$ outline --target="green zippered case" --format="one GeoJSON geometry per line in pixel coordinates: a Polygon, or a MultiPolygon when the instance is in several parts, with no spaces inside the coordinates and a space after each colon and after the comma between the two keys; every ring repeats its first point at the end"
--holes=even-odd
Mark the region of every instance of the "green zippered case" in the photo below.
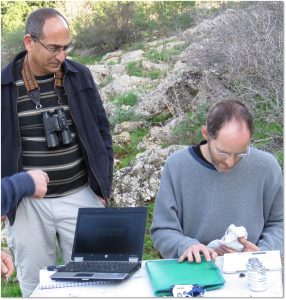
{"type": "Polygon", "coordinates": [[[220,270],[217,266],[214,261],[207,262],[203,255],[201,263],[191,262],[193,263],[187,262],[189,261],[178,262],[178,259],[170,259],[152,260],[146,262],[146,267],[147,271],[155,296],[172,296],[172,287],[175,285],[192,285],[197,284],[207,290],[217,289],[223,286],[225,281],[220,270]]]}

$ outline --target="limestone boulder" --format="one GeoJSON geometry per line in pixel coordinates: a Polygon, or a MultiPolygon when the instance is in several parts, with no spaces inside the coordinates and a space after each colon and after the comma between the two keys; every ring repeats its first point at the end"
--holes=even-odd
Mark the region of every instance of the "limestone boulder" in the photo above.
{"type": "Polygon", "coordinates": [[[177,145],[173,145],[164,149],[158,146],[155,146],[142,153],[138,154],[134,162],[127,167],[121,169],[115,172],[113,183],[113,192],[112,201],[115,205],[119,205],[124,207],[131,206],[146,206],[147,202],[155,199],[159,186],[162,169],[168,156],[175,151],[183,148],[186,146],[177,145]]]}

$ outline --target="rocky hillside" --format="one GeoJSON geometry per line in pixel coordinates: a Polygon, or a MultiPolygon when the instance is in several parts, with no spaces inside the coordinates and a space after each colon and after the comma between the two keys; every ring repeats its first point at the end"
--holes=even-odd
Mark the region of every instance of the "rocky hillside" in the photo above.
{"type": "Polygon", "coordinates": [[[144,205],[148,202],[154,200],[159,184],[162,167],[167,157],[174,151],[185,146],[176,145],[173,128],[188,116],[207,109],[209,105],[215,101],[235,95],[248,102],[256,117],[261,121],[281,125],[280,131],[262,140],[267,142],[256,145],[274,152],[283,150],[283,135],[281,131],[283,119],[283,104],[282,100],[283,82],[283,49],[282,45],[283,11],[281,2],[261,2],[244,9],[230,9],[215,17],[204,20],[197,26],[170,38],[147,43],[139,49],[127,52],[122,50],[106,54],[99,63],[89,66],[99,89],[111,123],[116,156],[112,202],[121,206],[133,206],[144,205]],[[144,135],[136,142],[137,156],[124,167],[119,167],[120,157],[119,152],[132,145],[132,133],[144,128],[144,135]],[[131,96],[135,97],[132,103],[125,103],[131,96]]]}
{"type": "MultiPolygon", "coordinates": [[[[280,153],[283,160],[283,2],[258,2],[244,9],[230,9],[216,16],[205,19],[196,26],[176,36],[139,45],[137,49],[128,51],[122,50],[106,54],[99,63],[89,66],[99,89],[111,124],[115,153],[115,166],[113,186],[112,204],[123,206],[134,206],[145,205],[154,200],[158,189],[162,168],[167,157],[173,152],[200,139],[199,126],[203,123],[208,106],[215,101],[232,96],[238,96],[249,104],[258,120],[254,144],[258,147],[269,151],[275,154],[280,153]],[[178,136],[183,134],[190,130],[186,141],[182,143],[178,136]],[[123,162],[127,157],[127,163],[123,162]]],[[[2,237],[5,241],[5,230],[2,230],[2,237]]]]}

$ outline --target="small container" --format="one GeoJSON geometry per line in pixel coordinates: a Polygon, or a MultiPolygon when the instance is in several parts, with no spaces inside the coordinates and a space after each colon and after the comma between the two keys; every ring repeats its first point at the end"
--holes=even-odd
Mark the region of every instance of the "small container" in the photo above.
{"type": "Polygon", "coordinates": [[[258,258],[250,258],[247,263],[246,265],[247,269],[247,276],[248,284],[251,290],[257,292],[261,291],[265,291],[268,288],[267,283],[266,269],[265,268],[259,260],[258,258]]]}

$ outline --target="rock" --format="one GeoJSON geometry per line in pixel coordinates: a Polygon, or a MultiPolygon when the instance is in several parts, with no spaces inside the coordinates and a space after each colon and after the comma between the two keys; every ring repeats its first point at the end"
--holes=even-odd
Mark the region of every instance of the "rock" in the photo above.
{"type": "Polygon", "coordinates": [[[155,126],[151,127],[149,132],[148,134],[142,141],[138,146],[138,150],[143,148],[147,149],[151,146],[165,143],[169,143],[172,138],[172,130],[177,123],[181,121],[183,117],[179,117],[174,119],[173,119],[163,126],[155,126]]]}
{"type": "Polygon", "coordinates": [[[123,146],[125,144],[129,144],[131,142],[131,138],[129,133],[127,132],[123,132],[118,135],[113,135],[112,140],[113,138],[113,143],[116,145],[123,146]]]}
{"type": "Polygon", "coordinates": [[[148,78],[144,78],[133,76],[124,75],[122,76],[115,76],[114,80],[105,87],[101,89],[103,90],[102,91],[107,94],[122,94],[134,90],[139,87],[149,83],[152,80],[148,78]]]}
{"type": "Polygon", "coordinates": [[[167,71],[169,67],[169,65],[165,63],[154,63],[152,62],[147,60],[143,60],[142,63],[142,67],[147,71],[156,70],[163,71],[167,71]]]}
{"type": "Polygon", "coordinates": [[[110,72],[110,73],[113,77],[117,77],[121,76],[126,75],[126,70],[124,65],[118,64],[114,64],[116,65],[111,65],[109,66],[110,72]]]}
{"type": "Polygon", "coordinates": [[[122,50],[117,50],[119,51],[110,52],[104,55],[102,59],[101,58],[102,63],[104,60],[105,62],[111,59],[117,59],[121,57],[123,52],[122,50]]]}
{"type": "Polygon", "coordinates": [[[116,134],[121,133],[125,131],[131,132],[140,127],[144,126],[144,122],[142,121],[139,121],[135,122],[124,122],[120,124],[116,124],[116,125],[113,131],[116,134]]]}
{"type": "Polygon", "coordinates": [[[138,154],[134,162],[129,166],[115,172],[113,183],[113,193],[112,200],[116,205],[125,206],[146,206],[147,202],[154,199],[158,190],[162,169],[163,166],[168,156],[175,151],[183,148],[186,146],[177,145],[173,145],[164,149],[158,146],[155,146],[142,153],[138,154]]]}
{"type": "Polygon", "coordinates": [[[169,50],[173,48],[178,47],[185,45],[186,42],[184,41],[174,41],[176,42],[172,42],[164,44],[156,48],[157,51],[164,51],[169,50]]]}
{"type": "Polygon", "coordinates": [[[126,64],[130,62],[133,62],[142,60],[144,57],[145,52],[142,50],[134,50],[136,51],[132,51],[122,56],[121,61],[122,64],[126,64]]]}
{"type": "Polygon", "coordinates": [[[108,76],[109,76],[109,70],[108,66],[99,64],[95,64],[97,65],[92,65],[88,66],[95,81],[98,86],[103,80],[105,78],[108,76]]]}

